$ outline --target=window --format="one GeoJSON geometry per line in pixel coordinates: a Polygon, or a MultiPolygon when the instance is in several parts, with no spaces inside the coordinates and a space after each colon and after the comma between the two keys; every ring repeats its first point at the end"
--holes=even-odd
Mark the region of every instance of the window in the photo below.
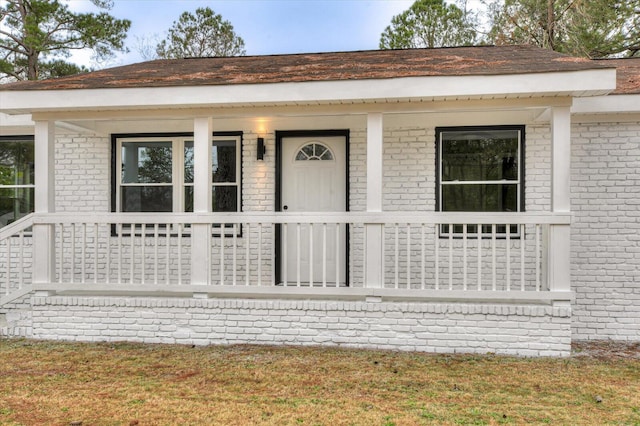
{"type": "Polygon", "coordinates": [[[22,137],[0,137],[0,228],[7,225],[34,211],[34,139],[32,135],[22,137]]]}
{"type": "Polygon", "coordinates": [[[311,143],[304,146],[300,149],[296,155],[295,160],[298,161],[319,160],[330,161],[334,159],[333,155],[330,149],[326,146],[320,143],[311,143]]]}
{"type": "MultiPolygon", "coordinates": [[[[124,212],[193,212],[193,186],[194,154],[193,139],[192,135],[168,136],[153,135],[148,137],[135,136],[114,136],[115,164],[120,166],[115,173],[115,185],[114,210],[124,212]]],[[[241,134],[235,133],[227,135],[215,134],[212,139],[212,211],[217,212],[239,211],[241,206],[240,172],[241,168],[241,134]]]]}
{"type": "MultiPolygon", "coordinates": [[[[213,176],[212,191],[212,208],[214,212],[231,212],[238,211],[239,202],[239,174],[240,168],[237,141],[233,140],[214,140],[212,148],[212,172],[213,176]]],[[[189,212],[193,212],[193,154],[194,150],[192,140],[185,143],[184,151],[185,159],[185,211],[189,212]]]]}
{"type": "MultiPolygon", "coordinates": [[[[523,172],[524,126],[500,126],[490,127],[436,128],[436,140],[438,164],[437,189],[439,211],[484,212],[521,212],[524,199],[523,172]]],[[[473,234],[477,232],[477,226],[469,224],[466,231],[473,234]]],[[[498,225],[497,233],[506,234],[506,226],[498,225]]],[[[491,226],[485,226],[482,233],[491,234],[491,226]]],[[[454,233],[462,233],[462,225],[454,227],[454,233]]],[[[510,232],[515,235],[518,231],[518,226],[512,226],[510,232]]],[[[448,226],[444,225],[441,231],[448,236],[448,226]]]]}

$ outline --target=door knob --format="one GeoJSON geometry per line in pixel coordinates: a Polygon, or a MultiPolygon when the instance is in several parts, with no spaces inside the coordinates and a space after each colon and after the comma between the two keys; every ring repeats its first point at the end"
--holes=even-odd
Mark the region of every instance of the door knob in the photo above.
{"type": "Polygon", "coordinates": [[[286,205],[284,205],[283,208],[283,210],[286,210],[284,211],[288,210],[288,206],[286,205]]]}

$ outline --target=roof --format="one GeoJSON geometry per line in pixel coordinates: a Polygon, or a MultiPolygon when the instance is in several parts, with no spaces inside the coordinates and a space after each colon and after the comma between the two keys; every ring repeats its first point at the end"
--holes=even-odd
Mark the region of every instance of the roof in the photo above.
{"type": "Polygon", "coordinates": [[[55,79],[36,81],[26,81],[0,85],[0,90],[9,91],[89,89],[191,86],[219,86],[226,85],[382,79],[409,77],[502,75],[580,71],[615,67],[614,63],[577,58],[532,46],[518,45],[514,46],[482,46],[426,49],[386,50],[259,56],[199,58],[151,61],[55,79]]]}
{"type": "Polygon", "coordinates": [[[616,67],[617,73],[617,85],[616,90],[611,94],[640,94],[640,57],[635,58],[617,59],[608,59],[596,60],[595,62],[616,67]]]}

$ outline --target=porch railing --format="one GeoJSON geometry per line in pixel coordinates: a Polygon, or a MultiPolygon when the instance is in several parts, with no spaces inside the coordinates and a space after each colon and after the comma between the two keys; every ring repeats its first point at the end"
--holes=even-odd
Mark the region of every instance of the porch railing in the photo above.
{"type": "Polygon", "coordinates": [[[22,218],[15,222],[0,229],[0,306],[18,296],[29,287],[32,281],[32,268],[33,264],[32,253],[33,242],[31,230],[33,223],[33,214],[22,218]]]}
{"type": "MultiPolygon", "coordinates": [[[[204,293],[235,288],[250,292],[268,288],[339,289],[344,294],[358,294],[364,289],[374,289],[385,294],[475,293],[492,294],[510,292],[539,294],[554,289],[553,272],[549,270],[549,260],[553,253],[549,236],[554,227],[569,227],[570,215],[557,213],[421,213],[395,212],[373,213],[255,213],[176,214],[135,214],[125,213],[89,214],[37,214],[0,231],[0,273],[1,291],[6,295],[33,282],[43,288],[120,289],[179,289],[204,293]],[[43,268],[31,263],[36,245],[47,266],[43,268]],[[380,239],[372,241],[367,227],[381,228],[380,239]],[[381,262],[371,265],[369,250],[379,251],[381,262]],[[372,283],[368,276],[383,276],[382,282],[372,283]]],[[[560,290],[569,290],[564,282],[560,290]]]]}

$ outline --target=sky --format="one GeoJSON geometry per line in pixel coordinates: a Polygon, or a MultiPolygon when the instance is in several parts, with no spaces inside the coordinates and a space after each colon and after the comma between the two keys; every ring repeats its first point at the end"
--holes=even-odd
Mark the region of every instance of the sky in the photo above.
{"type": "MultiPolygon", "coordinates": [[[[392,17],[409,8],[414,1],[408,0],[219,0],[211,1],[189,0],[114,0],[114,7],[108,12],[116,18],[132,20],[132,25],[127,38],[127,44],[131,52],[125,55],[119,55],[107,64],[99,64],[97,67],[123,65],[144,60],[134,47],[140,39],[162,38],[182,12],[187,11],[194,13],[198,7],[210,7],[233,25],[236,34],[244,39],[247,55],[258,55],[362,50],[377,49],[381,33],[390,24],[392,17]]],[[[89,0],[66,0],[71,9],[77,12],[98,11],[89,0]]],[[[86,53],[73,55],[73,61],[96,68],[97,64],[90,63],[90,55],[86,53]]]]}

